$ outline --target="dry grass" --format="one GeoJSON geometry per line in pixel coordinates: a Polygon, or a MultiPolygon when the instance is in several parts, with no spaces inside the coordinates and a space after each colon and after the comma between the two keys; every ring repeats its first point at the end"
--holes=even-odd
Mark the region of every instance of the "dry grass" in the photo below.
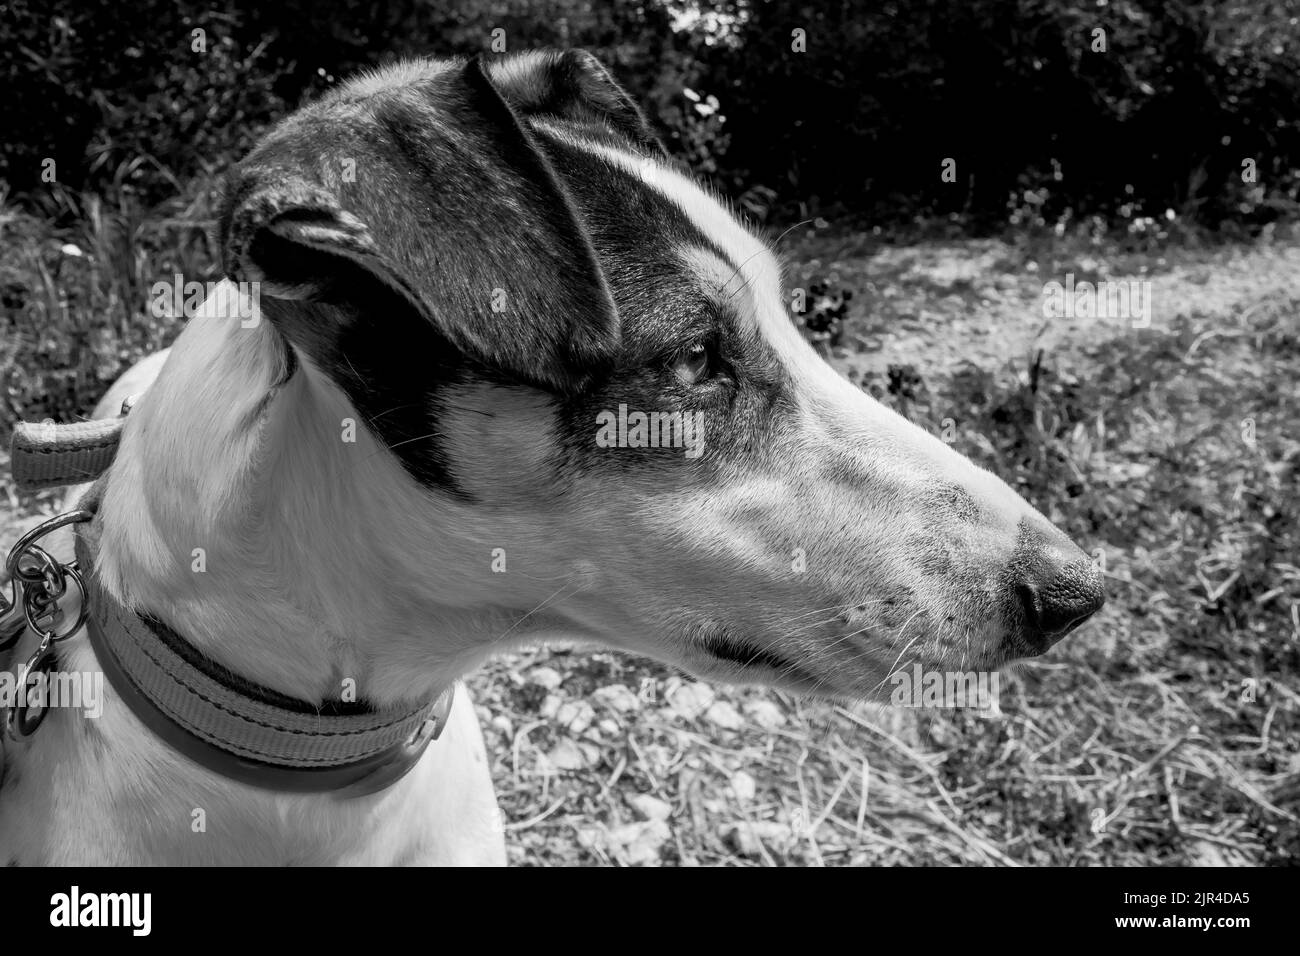
{"type": "MultiPolygon", "coordinates": [[[[792,699],[770,691],[707,687],[659,665],[591,649],[558,647],[500,659],[470,680],[488,740],[512,861],[523,864],[901,864],[1086,865],[1295,863],[1300,849],[1300,506],[1297,502],[1300,251],[1294,245],[1145,251],[969,242],[889,248],[846,237],[795,240],[789,250],[794,282],[828,278],[855,290],[835,364],[882,399],[936,430],[951,419],[958,448],[997,469],[1063,527],[1101,549],[1111,587],[1107,610],[1045,660],[1022,665],[1004,681],[999,719],[955,711],[895,711],[792,699]],[[1042,283],[1067,271],[1102,277],[1141,275],[1156,283],[1158,305],[1151,330],[1069,322],[1039,328],[1042,283]]],[[[176,331],[145,316],[139,289],[178,270],[203,279],[211,266],[197,233],[183,222],[79,207],[65,231],[0,208],[0,281],[4,310],[0,350],[6,418],[85,413],[114,374],[176,331]],[[87,255],[59,251],[69,241],[87,255]]],[[[0,540],[9,541],[50,498],[19,500],[5,484],[0,540]]]]}

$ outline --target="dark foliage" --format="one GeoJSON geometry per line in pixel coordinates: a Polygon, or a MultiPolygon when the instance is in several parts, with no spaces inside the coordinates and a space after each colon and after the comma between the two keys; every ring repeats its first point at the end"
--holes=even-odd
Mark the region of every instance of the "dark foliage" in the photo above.
{"type": "Polygon", "coordinates": [[[1104,4],[1043,0],[914,0],[873,5],[785,0],[732,0],[703,7],[678,0],[532,3],[306,0],[259,4],[241,0],[148,0],[126,5],[108,0],[9,0],[0,19],[0,129],[0,176],[18,193],[40,193],[44,160],[55,159],[58,181],[74,189],[100,189],[116,181],[154,201],[176,190],[176,180],[221,169],[244,151],[262,128],[309,95],[362,68],[411,54],[491,53],[495,29],[509,51],[544,46],[587,46],[607,61],[649,111],[676,153],[759,217],[851,212],[894,224],[922,216],[955,216],[974,226],[1049,225],[1097,214],[1112,222],[1175,215],[1212,226],[1231,219],[1251,227],[1295,212],[1300,170],[1300,20],[1283,0],[1120,0],[1104,4]],[[945,159],[955,161],[953,182],[941,178],[945,159]]]}

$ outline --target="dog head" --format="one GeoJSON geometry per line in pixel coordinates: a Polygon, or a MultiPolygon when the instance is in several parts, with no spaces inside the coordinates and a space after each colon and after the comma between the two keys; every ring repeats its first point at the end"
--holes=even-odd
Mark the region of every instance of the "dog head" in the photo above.
{"type": "Polygon", "coordinates": [[[409,614],[460,615],[459,664],[467,666],[503,641],[538,633],[585,636],[674,663],[705,676],[872,697],[897,667],[987,669],[1043,651],[1102,605],[1101,577],[1089,558],[1003,482],[861,392],[819,358],[790,321],[774,255],[719,200],[673,167],[633,102],[589,54],[531,54],[495,62],[414,62],[352,82],[288,119],[239,167],[222,219],[221,242],[230,279],[261,282],[262,312],[329,414],[356,414],[365,440],[334,454],[321,482],[365,466],[368,482],[348,506],[370,516],[364,529],[337,514],[338,548],[364,549],[384,567],[386,603],[409,614]]]}

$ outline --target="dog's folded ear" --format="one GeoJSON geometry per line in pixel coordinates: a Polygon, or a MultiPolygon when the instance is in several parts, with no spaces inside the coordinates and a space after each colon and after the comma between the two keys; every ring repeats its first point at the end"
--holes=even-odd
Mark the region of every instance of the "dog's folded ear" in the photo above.
{"type": "Polygon", "coordinates": [[[226,195],[227,212],[221,222],[221,244],[226,275],[258,283],[262,293],[279,300],[327,300],[330,288],[337,284],[338,270],[351,263],[410,298],[412,307],[423,310],[416,295],[380,252],[367,225],[340,206],[339,201],[322,184],[309,181],[291,170],[265,169],[238,182],[226,195]]]}
{"type": "Polygon", "coordinates": [[[665,153],[663,145],[632,98],[612,77],[603,64],[591,53],[581,49],[564,51],[534,51],[496,61],[488,68],[491,79],[514,109],[524,116],[556,119],[583,124],[603,124],[642,148],[657,153],[665,153]]]}
{"type": "Polygon", "coordinates": [[[416,349],[427,367],[469,361],[512,380],[563,393],[579,387],[611,363],[618,341],[617,313],[588,236],[551,164],[475,60],[463,65],[429,64],[426,74],[374,80],[365,97],[327,99],[304,110],[273,132],[238,169],[227,191],[219,235],[226,275],[236,281],[259,281],[264,312],[288,340],[328,370],[348,365],[354,377],[387,379],[386,354],[409,364],[416,349]]]}

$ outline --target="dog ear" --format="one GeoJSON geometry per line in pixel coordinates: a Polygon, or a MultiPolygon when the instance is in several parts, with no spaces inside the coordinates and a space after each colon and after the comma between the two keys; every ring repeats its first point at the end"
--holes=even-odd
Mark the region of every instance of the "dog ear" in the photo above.
{"type": "Polygon", "coordinates": [[[498,61],[490,66],[489,73],[493,82],[520,115],[531,117],[548,117],[585,124],[603,123],[644,149],[661,154],[666,153],[662,143],[652,130],[643,113],[625,90],[616,82],[603,64],[589,52],[581,49],[564,51],[534,51],[498,61]]]}
{"type": "Polygon", "coordinates": [[[391,369],[419,350],[426,380],[430,364],[450,366],[464,358],[536,387],[568,393],[611,363],[618,340],[617,314],[594,251],[555,172],[475,60],[461,67],[441,70],[423,84],[396,84],[367,103],[368,113],[331,110],[328,102],[281,127],[242,164],[227,194],[219,235],[226,275],[236,281],[259,281],[264,312],[287,339],[332,374],[346,365],[352,379],[420,373],[413,368],[391,369]],[[352,178],[339,173],[350,161],[356,169],[352,178]]]}

